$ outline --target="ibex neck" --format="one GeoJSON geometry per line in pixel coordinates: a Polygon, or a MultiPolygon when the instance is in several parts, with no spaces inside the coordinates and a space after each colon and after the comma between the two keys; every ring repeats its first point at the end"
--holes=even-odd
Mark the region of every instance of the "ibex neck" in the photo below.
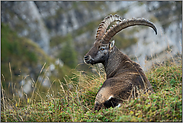
{"type": "Polygon", "coordinates": [[[119,67],[119,66],[121,63],[123,56],[123,54],[118,50],[120,49],[118,49],[115,47],[114,47],[112,52],[110,52],[107,60],[103,63],[105,69],[106,75],[107,73],[107,78],[113,77],[117,71],[119,67]]]}

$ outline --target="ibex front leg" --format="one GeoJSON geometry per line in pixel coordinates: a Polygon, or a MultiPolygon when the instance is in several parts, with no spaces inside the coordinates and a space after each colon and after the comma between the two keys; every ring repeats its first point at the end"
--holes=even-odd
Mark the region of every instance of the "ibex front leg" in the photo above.
{"type": "MultiPolygon", "coordinates": [[[[122,98],[123,100],[123,93],[125,93],[124,97],[125,96],[127,96],[125,95],[129,93],[126,93],[125,89],[129,90],[129,87],[128,89],[123,87],[117,86],[119,85],[118,81],[117,83],[112,83],[114,82],[114,78],[112,79],[107,79],[104,83],[103,85],[99,90],[96,97],[95,102],[95,106],[94,110],[100,110],[102,108],[107,108],[111,107],[120,106],[123,101],[122,98]]],[[[129,94],[130,96],[130,93],[129,94]]]]}

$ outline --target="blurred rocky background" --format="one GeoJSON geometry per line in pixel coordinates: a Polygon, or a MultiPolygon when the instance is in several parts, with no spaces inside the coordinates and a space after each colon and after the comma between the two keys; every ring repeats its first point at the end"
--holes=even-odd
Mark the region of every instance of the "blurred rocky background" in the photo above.
{"type": "Polygon", "coordinates": [[[144,18],[149,20],[154,23],[158,31],[157,36],[151,28],[139,26],[131,27],[122,31],[113,38],[116,42],[116,46],[124,53],[128,55],[133,60],[139,63],[146,72],[148,70],[155,64],[163,62],[170,58],[176,61],[176,58],[181,58],[182,52],[182,2],[168,1],[159,2],[161,1],[147,2],[125,1],[113,2],[109,1],[99,2],[81,2],[77,1],[73,2],[61,1],[57,2],[27,1],[21,2],[1,1],[1,80],[3,89],[8,90],[7,95],[12,98],[16,95],[22,98],[27,97],[24,95],[29,95],[34,89],[34,84],[40,84],[40,89],[45,90],[51,86],[55,86],[56,89],[58,81],[65,82],[64,76],[73,77],[72,70],[80,70],[91,71],[91,68],[83,63],[83,55],[89,50],[93,44],[98,26],[105,16],[112,14],[117,14],[126,19],[134,17],[137,18],[144,18]]]}

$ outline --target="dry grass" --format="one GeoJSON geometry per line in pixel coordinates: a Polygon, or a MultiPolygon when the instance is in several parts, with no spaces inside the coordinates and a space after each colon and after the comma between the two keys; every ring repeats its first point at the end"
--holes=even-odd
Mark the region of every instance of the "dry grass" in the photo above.
{"type": "Polygon", "coordinates": [[[182,65],[175,65],[172,61],[171,63],[158,66],[156,66],[150,71],[146,73],[153,87],[155,94],[149,95],[143,94],[139,97],[128,102],[124,102],[120,108],[115,108],[103,109],[98,112],[93,112],[95,96],[98,90],[101,86],[105,79],[105,74],[101,74],[104,70],[97,70],[97,74],[88,75],[84,71],[80,71],[74,72],[72,77],[65,76],[65,84],[59,80],[56,80],[51,83],[58,81],[59,85],[59,89],[56,93],[52,88],[48,89],[45,95],[47,95],[45,99],[40,92],[33,93],[32,98],[28,98],[25,103],[27,104],[21,108],[18,104],[18,99],[13,99],[11,100],[6,98],[4,91],[2,87],[2,104],[1,121],[16,122],[20,121],[23,122],[88,122],[103,122],[107,121],[116,122],[126,122],[124,121],[132,122],[147,122],[152,121],[161,122],[165,121],[169,122],[171,121],[182,122],[182,65]],[[39,102],[34,99],[36,94],[39,98],[39,102]]]}

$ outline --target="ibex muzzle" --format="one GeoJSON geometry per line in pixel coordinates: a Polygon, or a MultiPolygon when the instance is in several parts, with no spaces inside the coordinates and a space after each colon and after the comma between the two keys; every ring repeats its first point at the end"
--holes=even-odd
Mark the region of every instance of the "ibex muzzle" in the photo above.
{"type": "Polygon", "coordinates": [[[146,77],[142,69],[139,64],[133,61],[127,56],[122,53],[115,45],[115,41],[110,41],[111,39],[115,34],[128,27],[138,25],[142,25],[151,27],[155,32],[157,35],[157,30],[153,23],[149,22],[148,20],[142,19],[136,19],[122,20],[120,16],[116,15],[109,15],[102,21],[98,28],[94,45],[84,57],[84,62],[88,64],[94,64],[101,63],[104,65],[105,71],[107,75],[107,78],[98,92],[95,101],[95,110],[99,110],[103,107],[107,108],[111,107],[120,106],[123,101],[128,99],[131,97],[137,96],[137,89],[144,90],[145,92],[149,91],[153,92],[153,90],[150,83],[146,77]],[[117,21],[118,22],[107,30],[108,27],[113,21],[117,21]]]}

